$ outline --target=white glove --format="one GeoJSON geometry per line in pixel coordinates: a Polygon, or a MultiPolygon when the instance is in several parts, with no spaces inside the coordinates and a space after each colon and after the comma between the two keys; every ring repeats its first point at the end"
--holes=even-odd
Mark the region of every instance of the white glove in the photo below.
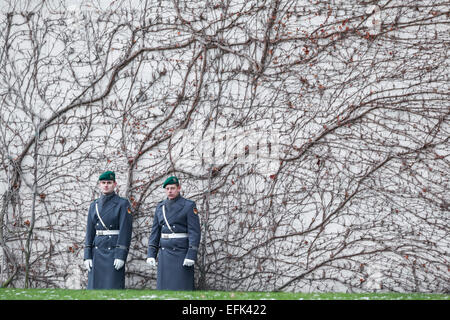
{"type": "Polygon", "coordinates": [[[155,258],[147,258],[146,262],[152,267],[156,267],[156,262],[155,258]]]}
{"type": "Polygon", "coordinates": [[[190,267],[194,265],[195,261],[190,259],[188,259],[186,258],[183,263],[183,266],[190,267]]]}
{"type": "Polygon", "coordinates": [[[92,265],[92,259],[86,259],[85,261],[84,259],[84,264],[86,268],[88,271],[89,272],[91,271],[92,265]]]}
{"type": "Polygon", "coordinates": [[[114,266],[116,270],[118,270],[124,266],[124,260],[119,259],[115,259],[114,262],[114,266]]]}

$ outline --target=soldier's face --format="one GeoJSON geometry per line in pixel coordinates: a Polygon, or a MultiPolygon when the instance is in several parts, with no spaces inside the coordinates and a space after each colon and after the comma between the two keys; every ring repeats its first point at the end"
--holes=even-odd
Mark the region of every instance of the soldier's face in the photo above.
{"type": "Polygon", "coordinates": [[[170,184],[172,185],[167,185],[165,188],[166,194],[169,199],[173,199],[177,197],[180,192],[181,188],[181,186],[178,186],[174,184],[170,184]]]}
{"type": "Polygon", "coordinates": [[[115,187],[116,187],[117,183],[111,180],[103,180],[99,182],[99,186],[102,193],[106,195],[107,194],[109,194],[113,192],[115,187]]]}

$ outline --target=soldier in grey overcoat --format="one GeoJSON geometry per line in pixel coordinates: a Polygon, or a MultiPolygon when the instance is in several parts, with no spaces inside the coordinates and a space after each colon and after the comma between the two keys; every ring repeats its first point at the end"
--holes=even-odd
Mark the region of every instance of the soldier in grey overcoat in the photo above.
{"type": "Polygon", "coordinates": [[[159,202],[156,208],[152,227],[148,245],[147,262],[152,267],[156,267],[156,258],[158,259],[157,270],[157,290],[194,290],[194,266],[197,256],[201,235],[200,225],[197,208],[195,202],[184,198],[180,194],[181,187],[177,177],[173,176],[166,179],[163,185],[166,191],[167,199],[159,202]]]}
{"type": "Polygon", "coordinates": [[[87,221],[84,256],[84,263],[88,271],[88,282],[87,289],[125,289],[125,263],[128,253],[131,240],[132,228],[132,218],[130,204],[127,199],[119,197],[114,191],[117,184],[115,180],[115,172],[108,171],[99,176],[99,186],[102,192],[101,197],[93,202],[90,206],[88,214],[87,221]]]}

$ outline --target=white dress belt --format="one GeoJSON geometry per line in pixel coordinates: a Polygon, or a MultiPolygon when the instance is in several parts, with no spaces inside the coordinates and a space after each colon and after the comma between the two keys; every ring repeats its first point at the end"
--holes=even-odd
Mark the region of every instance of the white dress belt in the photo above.
{"type": "Polygon", "coordinates": [[[97,236],[108,235],[119,235],[120,231],[121,230],[96,230],[96,234],[97,236]]]}
{"type": "Polygon", "coordinates": [[[162,239],[167,239],[182,238],[186,238],[188,237],[188,233],[169,233],[171,234],[166,233],[162,233],[161,236],[162,239]]]}

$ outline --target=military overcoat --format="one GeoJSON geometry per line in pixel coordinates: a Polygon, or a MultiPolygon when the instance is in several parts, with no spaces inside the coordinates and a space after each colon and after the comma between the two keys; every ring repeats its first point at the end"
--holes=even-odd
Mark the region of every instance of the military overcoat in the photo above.
{"type": "Polygon", "coordinates": [[[167,199],[159,203],[156,208],[151,233],[149,239],[148,253],[147,257],[157,258],[158,263],[157,272],[157,290],[194,290],[194,266],[189,267],[183,266],[184,258],[196,261],[201,235],[200,223],[195,202],[178,196],[172,205],[168,206],[167,202],[172,201],[167,199]],[[166,238],[161,235],[166,235],[172,233],[180,234],[187,233],[187,237],[175,238],[166,238]],[[163,206],[165,206],[166,219],[172,230],[169,229],[163,215],[163,206]]]}
{"type": "Polygon", "coordinates": [[[88,213],[85,244],[84,259],[93,259],[92,269],[88,274],[88,282],[87,289],[123,289],[125,286],[125,265],[117,271],[114,267],[114,260],[119,259],[126,261],[131,240],[132,230],[132,218],[130,204],[128,200],[120,197],[114,193],[96,200],[91,204],[88,213]],[[96,230],[119,230],[119,234],[115,235],[98,235],[96,230]],[[101,219],[106,227],[105,229],[96,212],[96,203],[101,219]]]}

